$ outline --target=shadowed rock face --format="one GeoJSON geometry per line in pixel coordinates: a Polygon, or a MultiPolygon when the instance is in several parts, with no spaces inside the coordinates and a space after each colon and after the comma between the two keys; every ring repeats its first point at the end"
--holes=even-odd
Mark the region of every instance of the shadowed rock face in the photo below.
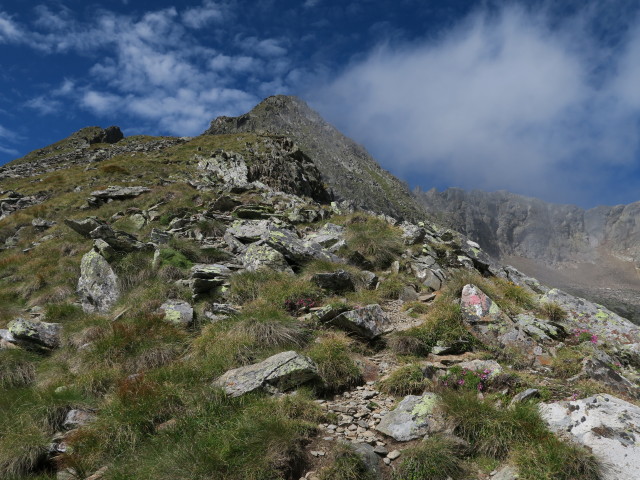
{"type": "Polygon", "coordinates": [[[212,121],[210,128],[203,134],[208,135],[243,133],[273,134],[286,136],[294,140],[316,165],[326,183],[331,186],[337,200],[349,199],[364,208],[399,217],[416,219],[426,215],[405,185],[392,175],[380,167],[364,148],[345,136],[325,121],[303,101],[295,97],[279,95],[267,98],[248,113],[237,117],[219,117],[212,121]]]}

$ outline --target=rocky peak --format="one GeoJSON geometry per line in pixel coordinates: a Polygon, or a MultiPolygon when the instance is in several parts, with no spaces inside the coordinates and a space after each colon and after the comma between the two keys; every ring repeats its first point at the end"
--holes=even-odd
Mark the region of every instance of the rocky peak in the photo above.
{"type": "Polygon", "coordinates": [[[362,146],[342,134],[299,98],[292,96],[277,95],[267,98],[246,114],[236,117],[219,117],[212,121],[210,127],[203,135],[215,135],[239,133],[253,133],[265,135],[281,135],[289,137],[298,144],[303,152],[315,163],[325,182],[331,186],[335,197],[339,200],[350,199],[360,207],[398,217],[413,219],[422,218],[426,215],[422,207],[417,203],[405,184],[380,167],[362,146]]]}

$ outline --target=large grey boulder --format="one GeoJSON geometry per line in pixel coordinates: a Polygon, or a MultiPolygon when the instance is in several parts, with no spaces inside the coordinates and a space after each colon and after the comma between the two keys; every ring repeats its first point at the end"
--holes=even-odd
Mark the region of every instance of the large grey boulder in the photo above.
{"type": "Polygon", "coordinates": [[[236,187],[244,187],[249,183],[248,176],[249,171],[245,159],[241,154],[233,152],[228,152],[221,150],[216,152],[208,158],[200,157],[196,157],[199,161],[198,168],[204,171],[212,173],[220,179],[225,185],[229,189],[236,187]]]}
{"type": "Polygon", "coordinates": [[[42,349],[53,349],[60,346],[62,326],[60,324],[43,322],[35,320],[27,320],[19,318],[10,322],[8,326],[8,332],[14,338],[16,343],[27,348],[42,349]]]}
{"type": "Polygon", "coordinates": [[[282,228],[271,228],[268,234],[264,239],[268,245],[280,252],[291,262],[295,264],[303,264],[315,259],[331,261],[337,263],[341,263],[342,259],[324,249],[320,244],[312,241],[304,241],[298,237],[296,233],[282,228]]]}
{"type": "Polygon", "coordinates": [[[225,233],[244,243],[253,243],[267,237],[271,228],[272,228],[273,224],[270,220],[236,220],[227,229],[225,233]]]}
{"type": "Polygon", "coordinates": [[[267,245],[251,244],[247,248],[244,253],[240,255],[239,259],[243,264],[244,268],[248,271],[255,271],[261,268],[266,268],[278,271],[292,273],[293,271],[282,254],[276,250],[267,245]]]}
{"type": "Polygon", "coordinates": [[[366,339],[372,340],[389,331],[392,323],[377,303],[360,308],[342,313],[330,320],[331,324],[360,336],[366,339]]]}
{"type": "Polygon", "coordinates": [[[323,227],[316,232],[311,233],[305,236],[304,240],[308,242],[315,242],[332,253],[334,253],[340,248],[345,245],[345,227],[330,223],[326,223],[323,227]]]}
{"type": "Polygon", "coordinates": [[[391,437],[397,441],[404,442],[420,438],[431,432],[438,430],[442,425],[442,421],[435,416],[434,413],[438,398],[436,394],[432,393],[426,393],[421,396],[411,395],[407,396],[399,403],[395,409],[383,416],[376,429],[382,433],[391,437]]]}
{"type": "Polygon", "coordinates": [[[403,232],[402,236],[403,240],[406,245],[414,245],[422,242],[425,238],[427,232],[424,228],[413,224],[408,222],[404,222],[399,225],[403,232]]]}
{"type": "Polygon", "coordinates": [[[235,397],[260,389],[285,391],[317,378],[318,372],[317,367],[312,360],[294,351],[287,351],[272,356],[259,363],[227,371],[215,381],[214,385],[223,388],[228,395],[235,397]]]}
{"type": "Polygon", "coordinates": [[[334,272],[318,273],[312,276],[311,281],[318,286],[331,292],[337,293],[341,293],[349,291],[355,291],[355,285],[353,279],[349,273],[343,270],[339,270],[334,272]]]}
{"type": "Polygon", "coordinates": [[[107,261],[96,250],[92,250],[82,257],[80,268],[80,276],[77,288],[77,292],[80,297],[82,307],[85,312],[98,312],[103,313],[108,311],[118,300],[120,296],[120,290],[117,276],[107,261]]]}
{"type": "Polygon", "coordinates": [[[640,407],[608,394],[601,394],[574,401],[565,401],[539,405],[541,415],[552,431],[588,448],[605,465],[602,480],[637,480],[640,469],[640,413],[640,407]]]}
{"type": "Polygon", "coordinates": [[[107,224],[103,224],[93,230],[89,234],[90,238],[103,240],[105,242],[115,250],[122,252],[132,252],[138,250],[152,249],[153,245],[140,242],[135,236],[123,231],[115,230],[107,224]]]}
{"type": "Polygon", "coordinates": [[[192,306],[187,302],[175,299],[170,299],[163,303],[160,308],[164,313],[164,320],[176,326],[190,326],[194,320],[194,311],[192,306]]]}

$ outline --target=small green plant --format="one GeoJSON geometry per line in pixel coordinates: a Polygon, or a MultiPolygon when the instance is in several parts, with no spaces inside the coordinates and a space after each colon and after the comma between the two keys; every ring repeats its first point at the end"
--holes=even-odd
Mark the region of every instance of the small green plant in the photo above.
{"type": "Polygon", "coordinates": [[[540,306],[540,313],[544,316],[551,321],[561,321],[566,319],[567,315],[566,311],[562,307],[561,305],[556,302],[543,302],[540,306]]]}
{"type": "Polygon", "coordinates": [[[396,355],[423,356],[429,353],[431,347],[422,339],[417,336],[413,336],[409,334],[406,334],[402,333],[392,336],[387,341],[387,345],[396,355]]]}
{"type": "Polygon", "coordinates": [[[464,462],[460,457],[459,448],[449,439],[437,435],[425,439],[417,445],[404,450],[399,464],[393,475],[393,480],[444,480],[451,479],[455,480],[463,478],[465,473],[464,462]]]}
{"type": "Polygon", "coordinates": [[[524,480],[571,480],[575,479],[586,480],[600,480],[602,476],[602,469],[594,455],[582,447],[559,439],[549,434],[543,440],[525,445],[521,445],[516,448],[513,454],[514,461],[518,468],[520,478],[524,480]]]}
{"type": "Polygon", "coordinates": [[[193,267],[193,262],[188,259],[185,255],[178,251],[171,248],[164,248],[160,250],[160,262],[159,266],[169,266],[176,267],[182,269],[187,269],[193,267]]]}
{"type": "Polygon", "coordinates": [[[361,255],[377,269],[383,269],[388,267],[403,252],[404,248],[400,229],[391,225],[384,220],[374,217],[368,216],[361,214],[355,214],[348,219],[346,223],[346,233],[347,249],[352,252],[356,252],[361,255]]]}
{"type": "Polygon", "coordinates": [[[556,376],[564,379],[572,377],[578,374],[582,368],[582,361],[586,355],[579,348],[573,347],[565,347],[558,350],[552,361],[551,367],[554,374],[556,376]]]}
{"type": "Polygon", "coordinates": [[[448,371],[446,375],[441,378],[440,385],[447,388],[457,390],[464,390],[482,392],[487,390],[492,371],[488,369],[481,371],[475,371],[461,368],[460,366],[453,366],[448,371]]]}
{"type": "Polygon", "coordinates": [[[492,401],[481,400],[477,397],[477,393],[472,391],[442,391],[441,396],[441,406],[444,412],[454,422],[456,434],[469,441],[475,452],[480,454],[502,459],[506,457],[511,447],[517,444],[525,443],[545,435],[547,431],[535,405],[527,403],[519,403],[512,409],[502,409],[496,406],[492,401]]]}
{"type": "Polygon", "coordinates": [[[385,379],[379,382],[379,389],[384,392],[396,396],[404,396],[412,394],[420,394],[429,386],[430,382],[425,378],[421,367],[415,363],[403,366],[396,370],[385,379]]]}
{"type": "Polygon", "coordinates": [[[313,346],[307,352],[310,358],[315,362],[318,367],[319,374],[323,382],[323,390],[330,392],[339,391],[362,382],[362,373],[359,368],[351,357],[349,350],[349,340],[343,335],[336,333],[331,333],[319,338],[313,346]]]}
{"type": "Polygon", "coordinates": [[[14,349],[0,350],[0,389],[4,389],[28,386],[35,380],[37,355],[18,348],[14,349]]]}
{"type": "Polygon", "coordinates": [[[373,476],[362,459],[353,449],[350,445],[338,443],[332,452],[333,456],[331,464],[320,471],[319,476],[320,480],[373,480],[373,476]]]}
{"type": "Polygon", "coordinates": [[[48,322],[57,323],[62,323],[82,316],[83,314],[82,309],[77,305],[66,303],[59,304],[48,304],[45,308],[45,317],[48,322]]]}

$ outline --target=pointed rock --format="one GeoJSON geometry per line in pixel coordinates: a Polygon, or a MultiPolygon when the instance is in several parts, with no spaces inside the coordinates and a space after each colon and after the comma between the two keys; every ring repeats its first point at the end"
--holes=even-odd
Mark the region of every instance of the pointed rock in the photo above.
{"type": "Polygon", "coordinates": [[[120,296],[120,290],[117,277],[110,265],[98,252],[92,250],[82,257],[80,268],[81,272],[77,288],[77,293],[79,294],[82,307],[85,312],[98,312],[103,313],[108,311],[118,300],[120,296]]]}
{"type": "Polygon", "coordinates": [[[267,268],[278,271],[292,273],[293,271],[282,254],[276,250],[267,245],[250,244],[247,248],[244,253],[240,256],[240,260],[247,271],[255,271],[261,268],[267,268]]]}

